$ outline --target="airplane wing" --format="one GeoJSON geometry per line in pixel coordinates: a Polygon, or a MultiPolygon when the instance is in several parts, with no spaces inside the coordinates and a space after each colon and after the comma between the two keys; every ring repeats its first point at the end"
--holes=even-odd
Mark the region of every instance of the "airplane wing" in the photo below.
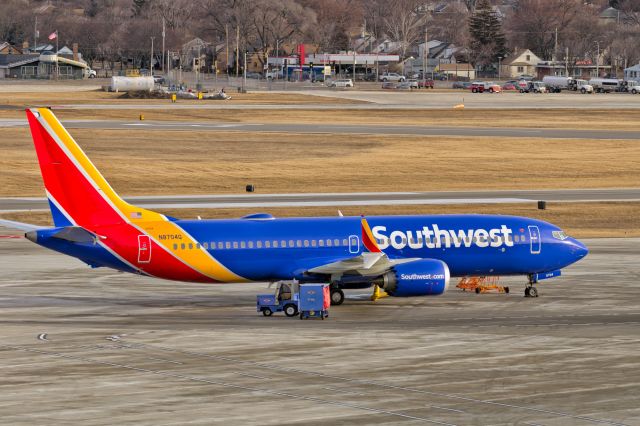
{"type": "Polygon", "coordinates": [[[320,274],[343,275],[345,274],[350,275],[354,274],[363,275],[379,275],[390,270],[393,266],[418,260],[420,258],[409,258],[391,259],[384,253],[380,249],[372,233],[369,225],[366,219],[362,216],[361,221],[361,232],[362,242],[365,250],[360,255],[343,259],[309,269],[307,272],[320,274]]]}
{"type": "Polygon", "coordinates": [[[20,222],[2,219],[0,219],[0,226],[2,227],[16,229],[21,230],[27,232],[40,229],[47,228],[43,226],[36,225],[20,222]]]}
{"type": "Polygon", "coordinates": [[[350,275],[354,274],[363,275],[379,275],[389,270],[394,266],[399,264],[411,262],[420,259],[418,258],[389,259],[386,254],[379,252],[372,253],[370,252],[364,252],[358,256],[344,259],[309,269],[307,272],[319,274],[345,274],[350,275]]]}

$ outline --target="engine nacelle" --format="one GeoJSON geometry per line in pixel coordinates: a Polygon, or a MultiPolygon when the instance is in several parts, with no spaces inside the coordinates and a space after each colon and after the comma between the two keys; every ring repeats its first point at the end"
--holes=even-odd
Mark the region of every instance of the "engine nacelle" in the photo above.
{"type": "Polygon", "coordinates": [[[421,296],[432,295],[439,295],[444,293],[448,286],[450,278],[450,272],[448,267],[444,262],[434,259],[423,259],[407,263],[394,266],[391,271],[384,274],[378,283],[389,295],[397,297],[421,296]]]}

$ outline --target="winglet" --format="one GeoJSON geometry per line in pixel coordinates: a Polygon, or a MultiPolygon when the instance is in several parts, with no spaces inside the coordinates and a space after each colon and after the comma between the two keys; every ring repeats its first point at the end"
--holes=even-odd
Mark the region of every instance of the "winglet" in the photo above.
{"type": "Polygon", "coordinates": [[[361,219],[362,239],[363,243],[368,251],[375,253],[381,252],[373,235],[370,227],[365,217],[363,215],[361,219]]]}

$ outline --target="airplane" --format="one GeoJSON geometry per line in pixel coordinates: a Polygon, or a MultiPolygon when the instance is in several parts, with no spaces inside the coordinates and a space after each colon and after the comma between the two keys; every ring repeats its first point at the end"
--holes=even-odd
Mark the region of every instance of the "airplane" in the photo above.
{"type": "Polygon", "coordinates": [[[118,195],[51,111],[47,108],[33,108],[26,111],[53,220],[54,228],[4,220],[1,224],[24,230],[27,239],[42,246],[79,259],[92,267],[106,267],[121,271],[175,281],[220,283],[271,282],[330,283],[332,305],[342,304],[345,298],[343,289],[373,287],[395,297],[441,295],[447,290],[451,277],[482,276],[526,276],[525,296],[538,297],[535,284],[540,280],[559,276],[561,269],[585,257],[588,252],[587,247],[553,224],[531,218],[500,215],[441,215],[275,218],[269,214],[257,213],[237,219],[181,220],[129,204],[118,195]]]}

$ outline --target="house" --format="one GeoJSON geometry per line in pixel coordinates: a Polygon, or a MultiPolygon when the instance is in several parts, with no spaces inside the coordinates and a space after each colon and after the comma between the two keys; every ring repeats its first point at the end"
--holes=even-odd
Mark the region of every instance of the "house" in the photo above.
{"type": "Polygon", "coordinates": [[[468,63],[453,63],[449,64],[445,63],[440,63],[436,69],[437,72],[448,75],[449,78],[454,78],[461,77],[466,78],[470,80],[475,80],[476,76],[474,67],[468,63]]]}
{"type": "Polygon", "coordinates": [[[0,55],[18,55],[22,54],[22,51],[14,46],[7,42],[0,42],[0,55]]]}
{"type": "Polygon", "coordinates": [[[4,55],[0,55],[0,79],[7,78],[36,79],[51,79],[56,77],[56,59],[59,72],[58,78],[65,79],[82,79],[86,75],[87,64],[83,61],[74,59],[73,55],[37,54],[25,54],[19,55],[8,54],[4,55]]]}
{"type": "Polygon", "coordinates": [[[503,77],[514,78],[523,75],[528,75],[533,76],[536,72],[536,67],[542,60],[529,49],[519,49],[510,57],[501,63],[501,74],[503,77]]]}
{"type": "Polygon", "coordinates": [[[624,68],[624,80],[627,80],[640,81],[640,63],[628,68],[624,68]]]}

